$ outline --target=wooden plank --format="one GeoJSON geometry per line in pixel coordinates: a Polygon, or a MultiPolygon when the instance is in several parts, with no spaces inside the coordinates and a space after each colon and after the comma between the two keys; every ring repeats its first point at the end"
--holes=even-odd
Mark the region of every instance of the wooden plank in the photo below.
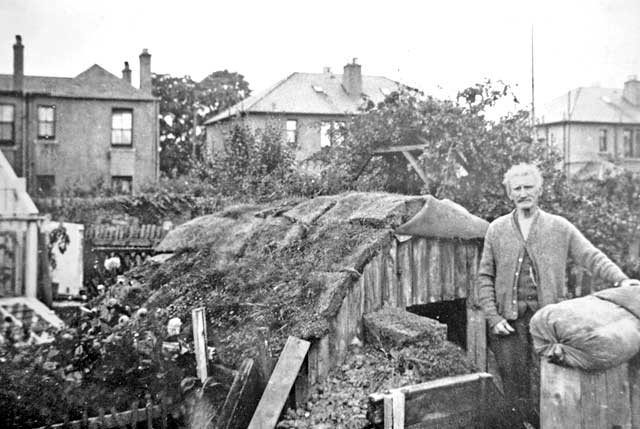
{"type": "Polygon", "coordinates": [[[371,264],[373,264],[374,290],[375,290],[374,297],[375,295],[374,307],[375,305],[374,311],[382,307],[384,298],[383,295],[384,273],[384,268],[383,257],[381,252],[380,252],[372,259],[371,264]]]}
{"type": "Polygon", "coordinates": [[[631,419],[632,428],[636,428],[640,427],[640,359],[636,357],[629,361],[628,369],[629,373],[628,377],[630,386],[630,397],[631,419]]]}
{"type": "Polygon", "coordinates": [[[381,307],[389,306],[391,299],[391,292],[390,287],[387,276],[387,261],[389,258],[387,253],[385,249],[381,249],[376,257],[378,261],[378,267],[379,272],[378,277],[380,282],[379,289],[380,287],[381,307]]]}
{"type": "Polygon", "coordinates": [[[404,305],[402,304],[403,298],[401,291],[398,284],[397,255],[397,241],[393,239],[391,245],[385,253],[385,266],[386,270],[385,275],[386,282],[389,290],[389,305],[393,307],[400,307],[404,308],[404,305]]]}
{"type": "Polygon", "coordinates": [[[247,426],[250,418],[255,411],[260,398],[261,392],[259,382],[260,375],[256,365],[252,359],[245,359],[239,369],[216,420],[216,429],[241,429],[247,426]]]}
{"type": "Polygon", "coordinates": [[[441,240],[441,249],[442,251],[440,261],[440,267],[442,274],[442,300],[446,301],[456,299],[455,267],[455,244],[453,240],[441,240]]]}
{"type": "Polygon", "coordinates": [[[273,360],[270,351],[268,341],[268,327],[258,327],[257,332],[257,358],[258,369],[260,373],[260,382],[262,387],[266,386],[267,382],[271,375],[273,370],[273,360]]]}
{"type": "Polygon", "coordinates": [[[329,343],[329,335],[326,335],[318,341],[318,353],[317,357],[318,375],[318,382],[323,381],[327,377],[332,366],[331,361],[331,357],[329,343]]]}
{"type": "Polygon", "coordinates": [[[588,407],[584,407],[581,411],[582,415],[582,421],[580,427],[584,429],[595,429],[607,427],[607,414],[606,409],[607,405],[606,386],[606,378],[604,372],[585,373],[580,374],[581,380],[580,390],[581,392],[581,404],[592,404],[588,407]]]}
{"type": "Polygon", "coordinates": [[[412,290],[415,283],[414,279],[413,260],[413,239],[398,244],[397,257],[399,281],[399,285],[403,298],[403,305],[405,308],[414,304],[412,293],[412,290]]]}
{"type": "Polygon", "coordinates": [[[441,254],[442,240],[430,239],[428,243],[428,278],[427,299],[429,303],[441,302],[443,298],[443,286],[441,266],[441,254]]]}
{"type": "Polygon", "coordinates": [[[546,429],[569,428],[579,428],[582,423],[582,418],[581,411],[583,407],[581,400],[582,393],[581,388],[581,372],[574,369],[562,367],[551,363],[544,358],[541,363],[541,378],[540,387],[541,391],[540,404],[540,429],[546,429]]]}
{"type": "Polygon", "coordinates": [[[630,398],[628,374],[628,365],[625,363],[616,367],[609,369],[605,373],[606,382],[607,414],[607,423],[606,427],[610,427],[631,428],[631,415],[630,398]]]}
{"type": "Polygon", "coordinates": [[[192,310],[193,337],[194,337],[194,350],[196,361],[196,369],[198,378],[199,378],[203,384],[208,376],[207,365],[208,360],[207,355],[207,335],[206,322],[205,309],[201,307],[192,310]]]}
{"type": "Polygon", "coordinates": [[[374,154],[396,153],[399,152],[415,150],[424,150],[427,144],[418,144],[414,145],[404,145],[392,146],[383,148],[375,149],[374,154]]]}
{"type": "Polygon", "coordinates": [[[294,402],[296,407],[300,408],[304,406],[309,398],[310,395],[311,385],[309,382],[308,363],[309,356],[308,353],[301,367],[295,382],[294,385],[294,402]]]}
{"type": "Polygon", "coordinates": [[[347,342],[347,326],[349,315],[348,294],[347,294],[336,316],[333,321],[334,333],[332,340],[333,340],[335,353],[334,362],[341,362],[346,355],[348,343],[347,342]]]}
{"type": "Polygon", "coordinates": [[[364,313],[375,311],[375,295],[374,284],[373,267],[371,262],[364,267],[362,276],[364,295],[364,313]]]}
{"type": "Polygon", "coordinates": [[[469,274],[470,290],[467,298],[468,300],[468,305],[478,306],[479,304],[477,286],[477,277],[479,262],[480,255],[480,251],[477,244],[469,243],[467,250],[467,271],[469,274]]]}
{"type": "Polygon", "coordinates": [[[281,353],[272,375],[260,400],[248,427],[250,429],[265,429],[274,428],[285,404],[310,345],[309,342],[290,336],[281,353]]]}
{"type": "Polygon", "coordinates": [[[428,268],[427,266],[428,250],[427,238],[420,237],[415,239],[413,250],[413,263],[415,284],[413,286],[412,300],[414,305],[419,304],[426,304],[428,301],[427,297],[428,281],[428,268]]]}
{"type": "Polygon", "coordinates": [[[466,298],[469,290],[469,273],[467,269],[467,246],[463,241],[457,240],[455,244],[454,264],[455,264],[454,270],[456,294],[456,298],[466,298]]]}
{"type": "Polygon", "coordinates": [[[423,169],[418,160],[412,155],[410,151],[406,150],[401,152],[408,161],[418,175],[423,181],[425,185],[429,185],[429,181],[423,169]]]}
{"type": "Polygon", "coordinates": [[[486,410],[482,405],[487,400],[486,396],[487,392],[486,385],[492,381],[491,375],[486,373],[477,373],[458,376],[448,377],[420,384],[393,389],[385,393],[376,393],[369,395],[369,410],[368,414],[371,418],[371,423],[375,425],[382,423],[391,425],[395,424],[395,411],[392,397],[401,393],[403,397],[404,413],[401,427],[432,427],[463,427],[461,426],[441,426],[438,422],[451,421],[474,421],[482,425],[486,410]],[[464,415],[471,414],[472,420],[468,420],[464,415]]]}
{"type": "Polygon", "coordinates": [[[351,286],[349,294],[350,299],[349,300],[350,309],[349,314],[350,315],[349,328],[350,341],[356,335],[362,338],[362,291],[358,282],[351,286]]]}
{"type": "Polygon", "coordinates": [[[481,371],[487,371],[488,367],[487,356],[488,345],[487,338],[487,324],[485,315],[481,308],[474,309],[477,322],[476,323],[476,350],[475,354],[476,356],[475,363],[477,368],[481,371]]]}
{"type": "Polygon", "coordinates": [[[383,425],[384,429],[393,429],[393,399],[391,395],[384,395],[383,404],[384,409],[383,418],[384,418],[383,425]]]}
{"type": "Polygon", "coordinates": [[[404,429],[405,425],[405,394],[398,390],[396,390],[391,393],[392,401],[393,424],[392,427],[394,429],[404,429]]]}

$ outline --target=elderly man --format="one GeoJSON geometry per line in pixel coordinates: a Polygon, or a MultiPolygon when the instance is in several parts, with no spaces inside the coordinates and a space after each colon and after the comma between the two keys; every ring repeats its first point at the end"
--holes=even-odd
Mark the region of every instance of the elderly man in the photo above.
{"type": "Polygon", "coordinates": [[[587,269],[594,275],[614,285],[640,284],[637,280],[630,279],[603,253],[591,244],[568,220],[541,210],[538,206],[543,181],[539,170],[532,164],[519,164],[508,170],[503,181],[508,196],[515,206],[515,210],[493,221],[487,231],[478,275],[480,304],[485,314],[489,327],[489,345],[494,354],[503,383],[505,399],[514,420],[536,422],[539,363],[533,350],[531,337],[529,333],[529,321],[538,308],[565,299],[565,276],[568,258],[587,269]]]}

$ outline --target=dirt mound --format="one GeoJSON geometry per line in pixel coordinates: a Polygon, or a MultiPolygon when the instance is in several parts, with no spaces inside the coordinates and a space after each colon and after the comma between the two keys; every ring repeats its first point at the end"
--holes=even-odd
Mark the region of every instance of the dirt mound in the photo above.
{"type": "Polygon", "coordinates": [[[173,256],[161,264],[147,264],[129,274],[142,284],[142,291],[127,299],[169,318],[177,316],[185,322],[185,335],[189,336],[190,312],[194,307],[206,307],[209,337],[223,363],[234,366],[242,359],[257,354],[255,337],[258,327],[268,327],[274,355],[278,354],[289,334],[308,339],[318,338],[329,332],[328,322],[338,309],[347,290],[379,248],[391,242],[394,228],[410,219],[422,206],[424,198],[387,194],[349,193],[274,207],[246,206],[197,218],[178,227],[165,237],[156,250],[160,252],[174,252],[173,256]]]}

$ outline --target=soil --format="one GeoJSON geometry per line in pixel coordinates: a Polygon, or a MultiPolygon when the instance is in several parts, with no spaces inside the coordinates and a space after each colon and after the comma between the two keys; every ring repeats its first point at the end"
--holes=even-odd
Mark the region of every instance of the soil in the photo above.
{"type": "Polygon", "coordinates": [[[368,395],[393,388],[420,383],[443,377],[470,373],[475,371],[474,367],[467,359],[463,350],[457,346],[447,341],[426,343],[418,343],[400,348],[385,349],[379,346],[369,345],[351,347],[344,364],[332,370],[328,378],[313,391],[308,402],[286,410],[277,427],[282,428],[331,428],[358,429],[371,427],[372,416],[368,416],[368,395]]]}

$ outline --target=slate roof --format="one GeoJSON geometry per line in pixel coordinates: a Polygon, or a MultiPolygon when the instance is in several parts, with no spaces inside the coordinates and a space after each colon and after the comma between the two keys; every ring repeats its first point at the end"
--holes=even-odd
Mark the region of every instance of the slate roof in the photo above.
{"type": "MultiPolygon", "coordinates": [[[[127,100],[157,100],[152,95],[140,90],[96,64],[95,64],[74,78],[63,77],[29,76],[24,76],[24,92],[31,93],[46,94],[54,97],[127,100]]],[[[13,75],[0,74],[0,92],[9,92],[13,90],[13,75]]]]}
{"type": "Polygon", "coordinates": [[[553,100],[543,107],[542,111],[537,116],[542,124],[550,124],[569,120],[573,122],[620,123],[640,123],[640,106],[634,106],[622,97],[623,89],[592,87],[579,87],[553,100]]]}
{"type": "Polygon", "coordinates": [[[355,114],[366,98],[376,103],[383,101],[385,97],[384,91],[392,92],[400,88],[400,84],[388,78],[375,76],[362,76],[362,86],[363,98],[350,96],[342,85],[342,75],[330,73],[306,73],[294,72],[289,76],[261,93],[253,95],[206,121],[205,124],[211,124],[236,115],[240,112],[259,113],[285,113],[331,115],[355,114]],[[322,92],[318,92],[314,87],[322,88],[322,92]]]}

